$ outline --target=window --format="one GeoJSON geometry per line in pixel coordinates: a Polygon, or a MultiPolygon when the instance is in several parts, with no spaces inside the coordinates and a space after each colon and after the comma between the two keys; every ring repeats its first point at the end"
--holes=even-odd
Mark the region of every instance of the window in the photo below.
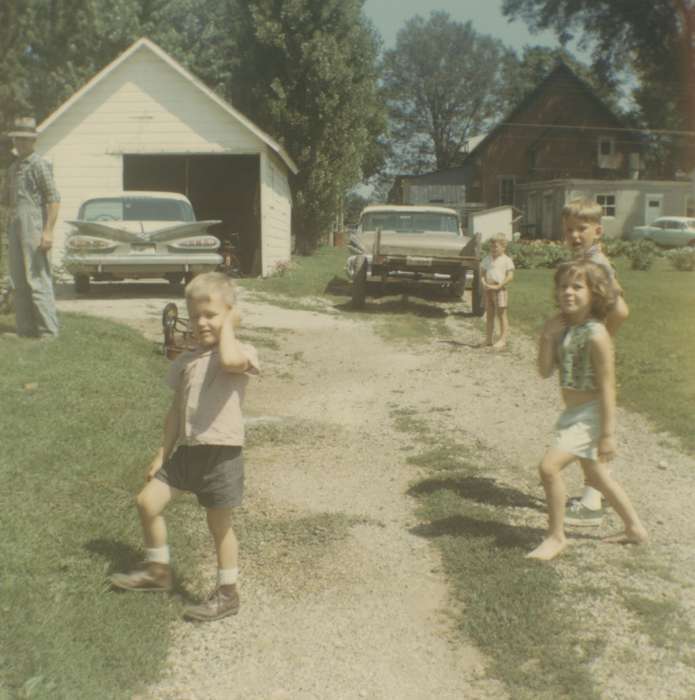
{"type": "Polygon", "coordinates": [[[596,197],[597,203],[602,206],[603,210],[603,217],[616,217],[616,199],[615,195],[603,194],[598,194],[596,197]]]}
{"type": "Polygon", "coordinates": [[[364,215],[361,222],[362,231],[374,231],[378,229],[393,231],[400,233],[422,233],[426,231],[434,231],[459,234],[459,220],[455,215],[424,212],[418,212],[405,214],[397,212],[371,212],[364,215]]]}
{"type": "Polygon", "coordinates": [[[514,190],[515,180],[514,176],[501,176],[499,179],[499,205],[513,205],[514,201],[514,190]]]}
{"type": "Polygon", "coordinates": [[[599,139],[598,147],[599,149],[599,156],[610,156],[614,154],[615,150],[615,144],[614,139],[605,137],[599,139]]]}

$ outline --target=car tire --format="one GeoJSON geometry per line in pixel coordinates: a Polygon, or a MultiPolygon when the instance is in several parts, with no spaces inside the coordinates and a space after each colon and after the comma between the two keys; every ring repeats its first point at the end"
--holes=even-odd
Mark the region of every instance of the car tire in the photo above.
{"type": "Polygon", "coordinates": [[[177,273],[169,273],[165,276],[170,285],[175,286],[180,286],[184,281],[184,275],[177,273]]]}
{"type": "Polygon", "coordinates": [[[90,279],[89,275],[80,274],[74,276],[74,289],[77,294],[88,294],[90,290],[90,279]]]}
{"type": "Polygon", "coordinates": [[[354,277],[351,290],[351,304],[353,309],[360,309],[364,308],[367,294],[367,263],[364,262],[354,277]]]}
{"type": "Polygon", "coordinates": [[[472,294],[472,314],[477,317],[483,316],[485,308],[484,307],[484,294],[479,267],[476,267],[473,272],[473,278],[471,294],[472,294]]]}

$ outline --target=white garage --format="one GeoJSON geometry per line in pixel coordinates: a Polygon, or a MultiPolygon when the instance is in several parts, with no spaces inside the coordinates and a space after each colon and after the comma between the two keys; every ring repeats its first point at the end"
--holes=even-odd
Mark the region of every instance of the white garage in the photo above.
{"type": "Polygon", "coordinates": [[[54,264],[60,265],[66,235],[70,228],[64,221],[76,218],[79,204],[89,196],[123,190],[149,190],[181,192],[191,200],[198,218],[223,220],[213,233],[224,239],[236,233],[244,273],[270,275],[277,264],[291,259],[291,195],[289,178],[298,171],[291,158],[277,142],[208,88],[153,42],[143,38],[135,43],[70,98],[38,127],[40,133],[36,150],[51,161],[62,200],[60,217],[55,236],[54,264]]]}

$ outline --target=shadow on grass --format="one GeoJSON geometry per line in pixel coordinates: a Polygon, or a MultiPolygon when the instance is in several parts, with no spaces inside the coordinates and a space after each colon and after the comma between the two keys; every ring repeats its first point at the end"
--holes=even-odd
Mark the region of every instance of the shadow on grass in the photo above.
{"type": "Polygon", "coordinates": [[[344,303],[333,305],[334,309],[342,311],[357,312],[365,316],[374,315],[384,316],[389,315],[400,315],[407,314],[411,316],[429,319],[443,319],[450,315],[448,311],[440,306],[432,304],[411,301],[410,295],[403,295],[399,298],[382,301],[378,298],[373,300],[368,299],[363,308],[356,310],[349,301],[344,303]]]}
{"type": "Polygon", "coordinates": [[[474,349],[485,349],[486,346],[480,341],[470,342],[466,342],[448,339],[437,339],[435,342],[442,344],[446,344],[455,347],[464,347],[474,349]]]}
{"type": "Polygon", "coordinates": [[[332,279],[328,281],[324,289],[324,294],[335,296],[351,296],[351,284],[347,279],[334,275],[332,279]]]}
{"type": "Polygon", "coordinates": [[[463,498],[485,504],[496,506],[522,508],[528,508],[544,512],[546,509],[545,500],[531,496],[511,487],[498,485],[495,479],[475,476],[465,476],[463,477],[435,478],[425,479],[409,489],[408,493],[413,496],[428,495],[441,490],[449,490],[463,498]]]}
{"type": "Polygon", "coordinates": [[[166,282],[125,282],[92,282],[88,294],[78,295],[71,284],[61,283],[55,285],[55,297],[60,300],[81,299],[124,299],[157,298],[165,299],[178,298],[183,299],[183,285],[173,285],[166,282]]]}
{"type": "MultiPolygon", "coordinates": [[[[140,551],[129,545],[115,540],[100,538],[86,542],[84,547],[88,551],[103,557],[110,564],[105,576],[109,577],[114,573],[127,572],[137,568],[142,561],[142,555],[140,551]]],[[[199,596],[194,595],[186,588],[182,584],[178,577],[174,574],[174,582],[171,593],[180,596],[184,602],[199,602],[199,596]]],[[[114,592],[126,592],[119,589],[113,588],[114,592]]]]}
{"type": "Polygon", "coordinates": [[[525,526],[514,526],[496,521],[473,518],[461,515],[455,515],[416,526],[410,529],[411,534],[427,539],[433,539],[444,536],[489,538],[493,538],[497,546],[505,548],[513,548],[527,551],[539,543],[545,533],[544,529],[525,526]]]}
{"type": "MultiPolygon", "coordinates": [[[[547,531],[543,528],[531,527],[523,525],[512,525],[492,520],[474,518],[462,515],[455,515],[426,523],[410,528],[409,532],[417,536],[430,540],[445,536],[462,537],[493,538],[496,545],[503,548],[529,551],[540,543],[547,531]]],[[[570,533],[569,539],[596,540],[595,536],[578,533],[570,533]]]]}
{"type": "Polygon", "coordinates": [[[0,334],[16,334],[16,327],[10,317],[8,320],[2,319],[0,321],[0,334]]]}

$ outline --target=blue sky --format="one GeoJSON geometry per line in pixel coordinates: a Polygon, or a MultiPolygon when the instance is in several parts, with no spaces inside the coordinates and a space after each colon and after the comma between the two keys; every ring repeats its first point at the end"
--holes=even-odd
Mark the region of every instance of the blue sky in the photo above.
{"type": "Polygon", "coordinates": [[[501,40],[512,48],[519,49],[526,45],[537,45],[556,46],[558,42],[552,32],[531,35],[522,21],[511,23],[501,14],[502,0],[367,0],[364,6],[364,10],[382,36],[385,48],[392,48],[395,44],[396,34],[403,26],[405,21],[418,14],[426,18],[433,11],[441,10],[447,12],[456,21],[464,22],[471,20],[476,31],[483,34],[488,34],[501,40]]]}

